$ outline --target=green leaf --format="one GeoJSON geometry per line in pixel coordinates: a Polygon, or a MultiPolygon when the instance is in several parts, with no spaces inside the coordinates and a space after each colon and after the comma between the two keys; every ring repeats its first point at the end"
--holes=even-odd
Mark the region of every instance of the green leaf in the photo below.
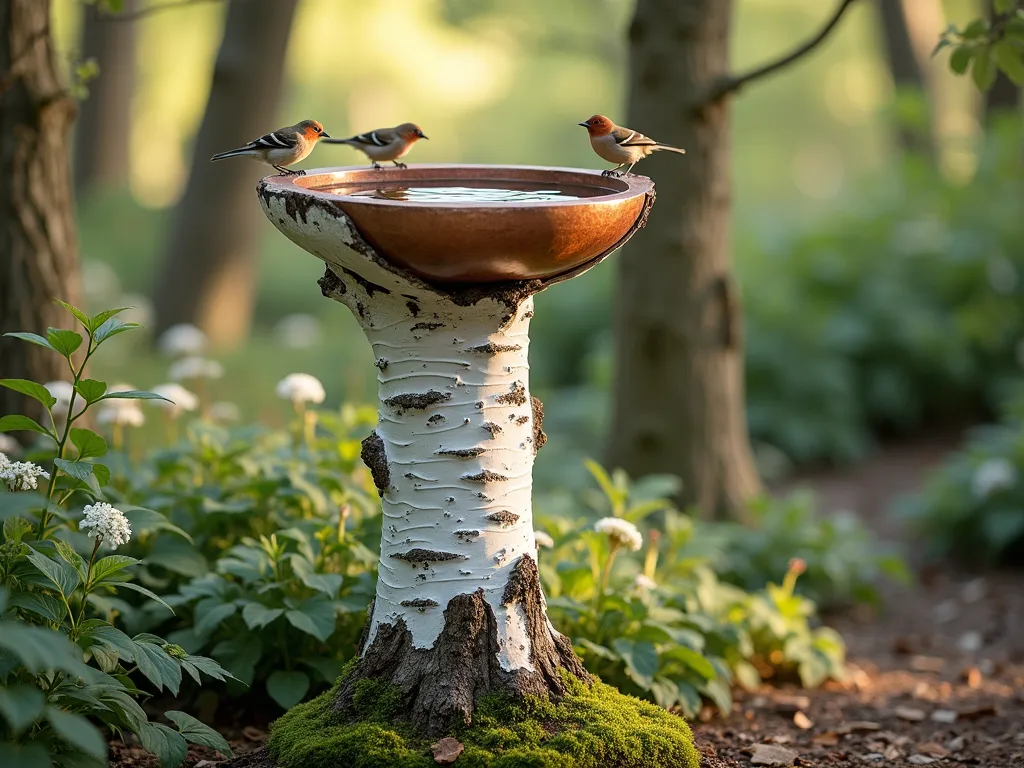
{"type": "Polygon", "coordinates": [[[996,62],[1000,68],[1015,85],[1024,87],[1024,48],[1011,42],[1004,40],[996,44],[993,49],[996,62]]]}
{"type": "Polygon", "coordinates": [[[103,437],[91,430],[79,428],[72,428],[70,432],[70,439],[79,452],[78,460],[89,458],[100,457],[106,454],[107,450],[107,445],[103,437]]]}
{"type": "Polygon", "coordinates": [[[978,89],[985,91],[991,88],[995,81],[997,72],[993,59],[991,50],[986,48],[982,48],[973,59],[971,74],[973,80],[978,89]]]}
{"type": "Polygon", "coordinates": [[[98,401],[106,391],[107,386],[105,382],[91,379],[82,379],[74,387],[82,397],[90,404],[98,401]]]}
{"type": "Polygon", "coordinates": [[[296,671],[279,671],[273,673],[267,678],[266,685],[268,693],[282,708],[289,709],[302,701],[308,691],[310,684],[309,678],[305,673],[296,671]]]}
{"type": "Polygon", "coordinates": [[[98,345],[115,335],[143,327],[137,323],[125,323],[115,317],[111,317],[96,328],[93,334],[94,343],[98,345]]]}
{"type": "Polygon", "coordinates": [[[998,14],[1004,14],[1009,13],[1015,9],[1018,0],[994,0],[993,5],[994,11],[998,14]]]}
{"type": "Polygon", "coordinates": [[[13,337],[51,350],[56,351],[49,341],[35,333],[17,332],[11,332],[3,334],[6,337],[13,337]]]}
{"type": "Polygon", "coordinates": [[[16,592],[10,599],[9,606],[33,613],[42,617],[53,624],[61,624],[67,613],[67,608],[64,602],[53,596],[42,592],[16,592]]]}
{"type": "Polygon", "coordinates": [[[608,660],[616,660],[620,657],[614,652],[605,646],[593,642],[586,638],[582,638],[577,641],[577,645],[586,652],[608,660]]]}
{"type": "Polygon", "coordinates": [[[87,330],[91,330],[89,324],[89,318],[85,313],[76,307],[59,299],[55,299],[55,302],[70,312],[83,326],[87,330]]]}
{"type": "Polygon", "coordinates": [[[195,622],[194,629],[197,635],[204,637],[210,634],[225,619],[233,615],[237,612],[238,606],[234,603],[222,603],[204,611],[198,612],[201,614],[195,622]]]}
{"type": "Polygon", "coordinates": [[[31,685],[16,685],[8,688],[0,687],[0,714],[6,721],[10,729],[17,734],[33,723],[43,711],[45,704],[45,697],[40,689],[31,685]]]}
{"type": "Polygon", "coordinates": [[[989,27],[989,23],[987,19],[980,18],[972,20],[960,35],[966,39],[977,39],[983,37],[988,31],[989,27]]]}
{"type": "Polygon", "coordinates": [[[680,645],[673,647],[665,653],[665,657],[681,662],[702,677],[708,680],[716,678],[715,667],[701,654],[689,648],[680,645]]]}
{"type": "Polygon", "coordinates": [[[93,474],[93,464],[88,462],[67,460],[68,459],[54,459],[54,464],[66,474],[80,481],[85,481],[93,474]]]}
{"type": "MultiPolygon", "coordinates": [[[[223,681],[227,679],[233,679],[241,682],[239,679],[225,669],[218,663],[214,659],[202,656],[187,655],[181,662],[190,664],[200,671],[217,680],[223,681]]],[[[260,650],[256,649],[256,657],[258,658],[260,650]]]]}
{"type": "Polygon", "coordinates": [[[601,488],[613,510],[626,500],[620,490],[616,488],[611,478],[603,467],[595,461],[587,458],[585,465],[587,469],[597,482],[601,488]]]}
{"type": "Polygon", "coordinates": [[[964,74],[969,66],[975,50],[972,46],[963,45],[956,48],[952,53],[950,57],[950,67],[953,72],[959,75],[964,74]]]}
{"type": "Polygon", "coordinates": [[[136,654],[136,644],[128,635],[104,621],[99,619],[90,619],[83,623],[80,638],[80,642],[86,650],[92,650],[97,646],[101,646],[111,651],[119,658],[127,662],[135,661],[136,654]]]}
{"type": "Polygon", "coordinates": [[[135,641],[135,661],[141,673],[146,677],[161,691],[165,686],[173,695],[177,696],[181,681],[181,668],[177,661],[164,651],[161,645],[149,642],[140,642],[137,635],[135,641]]]}
{"type": "Polygon", "coordinates": [[[58,539],[54,544],[58,555],[68,564],[72,566],[82,583],[86,580],[87,567],[83,558],[66,542],[58,539]]]}
{"type": "Polygon", "coordinates": [[[17,414],[0,417],[0,432],[23,431],[30,431],[49,436],[55,440],[57,439],[49,430],[41,426],[32,419],[26,416],[17,414]]]}
{"type": "Polygon", "coordinates": [[[6,388],[26,395],[36,400],[41,403],[47,408],[52,408],[57,401],[46,388],[35,382],[23,379],[0,379],[0,385],[6,388]]]}
{"type": "Polygon", "coordinates": [[[142,726],[138,734],[144,748],[158,757],[163,768],[177,768],[186,758],[188,751],[187,742],[181,734],[162,724],[145,722],[142,726]]]}
{"type": "Polygon", "coordinates": [[[40,512],[46,507],[46,499],[41,493],[34,491],[8,492],[2,484],[0,484],[0,520],[7,520],[11,518],[20,517],[40,512]]]}
{"type": "Polygon", "coordinates": [[[99,313],[90,318],[88,322],[88,326],[91,332],[103,325],[109,319],[122,312],[132,309],[132,307],[124,307],[120,308],[108,310],[99,313]]]}
{"type": "Polygon", "coordinates": [[[68,598],[79,584],[79,579],[76,573],[70,571],[61,564],[52,560],[37,550],[30,549],[27,558],[47,579],[55,585],[62,595],[68,598]]]}
{"type": "Polygon", "coordinates": [[[216,731],[190,715],[180,711],[165,711],[165,716],[174,723],[187,741],[191,743],[212,748],[229,757],[234,755],[227,741],[216,731]]]}
{"type": "Polygon", "coordinates": [[[106,741],[100,731],[83,716],[66,712],[53,706],[48,706],[45,711],[45,716],[56,733],[67,743],[88,754],[101,759],[105,759],[107,755],[107,746],[106,741]]]}
{"type": "Polygon", "coordinates": [[[259,603],[252,602],[245,605],[242,611],[242,617],[249,629],[259,629],[268,625],[284,613],[284,609],[278,608],[269,608],[259,603]]]}
{"type": "Polygon", "coordinates": [[[634,642],[625,638],[618,638],[613,641],[612,646],[625,662],[627,674],[632,680],[645,689],[649,688],[659,667],[659,660],[657,650],[652,643],[644,641],[634,642]]]}
{"type": "Polygon", "coordinates": [[[313,598],[304,603],[299,610],[288,610],[285,615],[288,621],[298,629],[317,638],[325,643],[334,631],[335,619],[333,604],[324,598],[313,598]]]}
{"type": "Polygon", "coordinates": [[[170,605],[169,605],[160,597],[151,591],[137,584],[130,582],[117,582],[117,589],[126,588],[144,595],[157,602],[161,605],[169,610],[173,614],[174,612],[170,605]]]}
{"type": "MultiPolygon", "coordinates": [[[[127,556],[115,554],[104,557],[95,563],[92,570],[92,584],[95,585],[124,569],[141,562],[134,558],[127,556]]],[[[124,583],[119,581],[118,584],[124,583]]]]}
{"type": "Polygon", "coordinates": [[[132,390],[130,391],[108,392],[100,400],[119,399],[157,400],[171,401],[160,395],[152,392],[132,390]]]}
{"type": "Polygon", "coordinates": [[[52,768],[53,764],[49,752],[42,744],[34,743],[22,746],[7,742],[0,742],[0,765],[21,768],[52,768]]]}
{"type": "Polygon", "coordinates": [[[53,349],[69,359],[79,347],[83,340],[81,335],[75,331],[63,329],[47,328],[47,340],[53,349]]]}
{"type": "Polygon", "coordinates": [[[119,507],[128,520],[134,533],[142,533],[158,531],[166,531],[176,534],[191,543],[192,539],[187,532],[168,521],[165,515],[157,511],[139,506],[128,505],[119,507]]]}
{"type": "Polygon", "coordinates": [[[308,560],[298,555],[291,557],[292,570],[299,579],[308,587],[324,594],[333,599],[342,585],[342,575],[330,573],[325,574],[316,572],[312,564],[308,560]]]}
{"type": "Polygon", "coordinates": [[[1024,510],[1017,507],[1007,506],[990,509],[981,519],[981,529],[983,536],[993,551],[1002,552],[1024,538],[1024,510]]]}
{"type": "Polygon", "coordinates": [[[87,675],[91,671],[81,660],[81,651],[70,642],[64,634],[45,628],[26,625],[20,622],[0,622],[0,648],[8,652],[17,659],[32,673],[53,669],[76,675],[87,675]]]}

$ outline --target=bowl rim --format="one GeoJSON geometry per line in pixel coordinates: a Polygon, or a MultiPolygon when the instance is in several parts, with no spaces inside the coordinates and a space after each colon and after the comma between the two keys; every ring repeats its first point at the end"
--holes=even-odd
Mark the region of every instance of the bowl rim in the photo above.
{"type": "MultiPolygon", "coordinates": [[[[268,175],[261,180],[272,191],[309,196],[331,202],[337,205],[411,209],[459,209],[530,210],[601,205],[631,200],[648,194],[654,189],[654,183],[649,177],[630,174],[623,177],[607,177],[597,170],[569,167],[526,165],[437,163],[409,165],[408,171],[449,171],[463,169],[482,171],[536,173],[540,172],[589,177],[599,180],[604,184],[615,183],[626,187],[611,193],[576,199],[519,202],[515,203],[486,201],[449,203],[405,201],[334,194],[311,186],[319,179],[330,177],[336,180],[345,174],[358,174],[367,177],[366,181],[395,181],[404,170],[398,169],[375,170],[366,166],[342,166],[307,169],[304,174],[268,175]]],[[[351,183],[365,183],[355,177],[351,183]]],[[[418,180],[431,180],[421,176],[418,180]]],[[[587,186],[585,182],[576,185],[587,186]]]]}

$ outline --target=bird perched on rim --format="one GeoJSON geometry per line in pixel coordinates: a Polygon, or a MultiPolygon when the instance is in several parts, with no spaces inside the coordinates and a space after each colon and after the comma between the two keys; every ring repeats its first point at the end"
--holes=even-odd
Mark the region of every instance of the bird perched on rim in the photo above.
{"type": "Polygon", "coordinates": [[[603,176],[620,176],[630,173],[636,163],[657,151],[669,151],[685,155],[685,150],[660,143],[636,131],[615,125],[609,118],[598,114],[579,124],[588,130],[591,145],[596,154],[607,161],[619,164],[615,169],[602,171],[603,176]],[[615,173],[625,165],[630,167],[623,173],[615,173]]]}
{"type": "Polygon", "coordinates": [[[237,156],[248,156],[268,164],[284,174],[304,175],[304,171],[293,171],[285,168],[302,160],[310,154],[320,139],[329,138],[322,125],[317,120],[305,120],[294,125],[288,126],[266,134],[242,147],[216,154],[210,160],[214,161],[237,156]]]}
{"type": "Polygon", "coordinates": [[[343,139],[331,139],[325,143],[349,145],[363,151],[370,159],[374,168],[380,170],[380,161],[392,161],[396,167],[404,169],[407,165],[397,160],[408,153],[416,141],[428,138],[416,124],[404,123],[395,127],[380,129],[343,139]]]}

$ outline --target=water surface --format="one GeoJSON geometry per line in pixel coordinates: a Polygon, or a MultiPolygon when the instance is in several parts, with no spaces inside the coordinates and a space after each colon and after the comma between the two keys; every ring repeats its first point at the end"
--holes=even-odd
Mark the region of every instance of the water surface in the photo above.
{"type": "Polygon", "coordinates": [[[565,184],[543,184],[524,182],[489,180],[482,180],[478,182],[466,181],[457,186],[445,181],[431,182],[427,181],[408,183],[345,184],[323,189],[332,194],[353,197],[419,203],[429,203],[455,205],[470,203],[503,203],[507,204],[568,201],[614,194],[614,190],[594,186],[565,184]]]}

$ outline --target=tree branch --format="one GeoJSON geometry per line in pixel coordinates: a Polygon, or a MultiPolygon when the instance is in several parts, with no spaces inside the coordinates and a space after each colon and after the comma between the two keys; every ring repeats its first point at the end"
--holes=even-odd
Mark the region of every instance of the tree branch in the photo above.
{"type": "Polygon", "coordinates": [[[846,12],[857,0],[841,0],[833,15],[815,36],[789,53],[773,61],[742,74],[725,77],[713,85],[699,105],[701,107],[717,102],[726,96],[736,92],[746,85],[788,66],[813,51],[833,32],[846,12]]]}
{"type": "Polygon", "coordinates": [[[221,2],[224,0],[173,0],[170,2],[150,5],[131,12],[119,13],[113,13],[109,11],[99,11],[101,21],[129,22],[137,20],[161,11],[212,2],[221,2]]]}

